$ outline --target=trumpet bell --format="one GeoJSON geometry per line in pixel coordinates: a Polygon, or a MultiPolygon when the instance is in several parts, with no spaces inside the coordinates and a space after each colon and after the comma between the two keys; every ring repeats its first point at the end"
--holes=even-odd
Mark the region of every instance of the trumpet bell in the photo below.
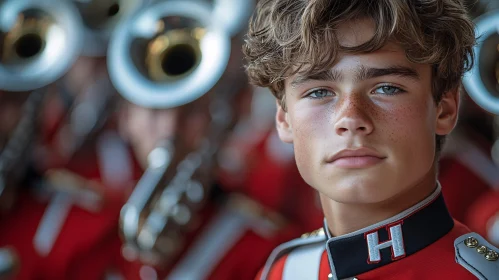
{"type": "Polygon", "coordinates": [[[0,3],[0,89],[11,91],[28,91],[43,87],[59,79],[71,66],[80,52],[81,41],[81,22],[77,10],[68,1],[52,0],[45,1],[33,0],[8,0],[0,3]]]}
{"type": "Polygon", "coordinates": [[[83,33],[85,45],[82,51],[82,55],[90,57],[98,57],[106,55],[109,39],[114,29],[119,23],[122,20],[150,2],[150,0],[75,0],[75,4],[82,18],[83,24],[83,33]]]}
{"type": "Polygon", "coordinates": [[[212,17],[212,11],[210,6],[201,2],[191,1],[176,1],[172,0],[151,5],[129,18],[118,27],[113,35],[109,46],[108,57],[108,63],[110,78],[120,94],[131,102],[141,106],[152,108],[168,108],[184,105],[202,96],[216,85],[227,68],[230,55],[230,37],[220,25],[219,21],[212,17]]]}
{"type": "Polygon", "coordinates": [[[149,77],[154,80],[159,82],[164,81],[174,81],[179,78],[188,76],[199,64],[202,57],[202,53],[200,49],[199,42],[206,31],[202,28],[193,28],[191,29],[179,29],[167,31],[163,34],[158,36],[148,44],[148,51],[146,57],[146,64],[148,71],[149,77]]]}
{"type": "Polygon", "coordinates": [[[472,69],[463,76],[463,85],[470,96],[480,107],[493,114],[499,115],[499,10],[484,14],[476,19],[476,27],[478,40],[474,50],[476,61],[472,69]]]}

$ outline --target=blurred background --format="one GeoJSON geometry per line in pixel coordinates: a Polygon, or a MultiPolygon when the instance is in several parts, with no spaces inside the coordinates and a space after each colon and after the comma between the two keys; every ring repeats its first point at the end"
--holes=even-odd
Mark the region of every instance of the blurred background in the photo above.
{"type": "MultiPolygon", "coordinates": [[[[269,90],[248,85],[241,48],[248,21],[258,0],[0,0],[0,279],[253,279],[273,249],[284,242],[321,227],[323,218],[317,194],[302,181],[294,162],[293,147],[280,141],[274,129],[275,101],[269,90]]],[[[466,2],[481,38],[476,48],[477,65],[465,76],[459,126],[448,139],[440,164],[439,178],[451,215],[499,247],[499,91],[499,1],[470,1],[466,2]]]]}

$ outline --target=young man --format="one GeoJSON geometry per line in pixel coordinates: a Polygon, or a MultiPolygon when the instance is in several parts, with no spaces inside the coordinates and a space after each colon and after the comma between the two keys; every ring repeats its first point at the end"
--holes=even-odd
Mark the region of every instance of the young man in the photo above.
{"type": "Polygon", "coordinates": [[[248,61],[247,71],[252,82],[258,86],[269,87],[278,100],[276,118],[278,132],[282,141],[293,143],[297,165],[304,180],[320,192],[325,221],[324,229],[278,247],[259,276],[263,279],[440,279],[493,279],[499,271],[498,250],[456,221],[447,212],[436,177],[438,157],[445,136],[451,132],[457,121],[460,81],[464,71],[473,63],[472,48],[475,41],[474,28],[459,0],[409,1],[392,0],[364,1],[316,0],[310,1],[288,0],[261,0],[252,20],[244,51],[248,61]]]}
{"type": "MultiPolygon", "coordinates": [[[[0,195],[0,280],[3,276],[2,265],[10,265],[9,279],[101,279],[111,275],[117,264],[114,252],[119,253],[121,244],[118,234],[119,213],[125,200],[125,188],[131,183],[118,179],[128,178],[127,174],[118,173],[108,165],[124,167],[123,159],[126,155],[119,154],[122,150],[119,141],[112,141],[109,130],[88,142],[66,162],[59,160],[57,146],[43,141],[49,121],[47,116],[54,107],[49,104],[52,98],[57,98],[53,92],[49,92],[37,105],[37,115],[31,116],[23,108],[22,100],[28,98],[27,102],[32,102],[33,93],[4,91],[0,87],[0,137],[12,142],[12,130],[20,125],[21,120],[31,117],[37,121],[32,124],[39,133],[33,134],[25,132],[22,136],[29,140],[33,148],[27,156],[18,160],[22,163],[29,162],[29,172],[21,172],[21,181],[8,186],[7,191],[11,191],[11,196],[0,195]]],[[[72,71],[81,72],[82,64],[80,60],[72,66],[72,71]]],[[[0,144],[0,153],[3,160],[8,151],[4,144],[0,144]]],[[[82,83],[89,86],[94,76],[87,75],[82,83]]]]}
{"type": "MultiPolygon", "coordinates": [[[[241,127],[249,112],[253,94],[241,66],[242,58],[239,37],[230,38],[225,29],[207,28],[195,41],[189,40],[191,25],[205,29],[203,25],[213,21],[211,8],[197,1],[183,1],[156,2],[125,21],[111,41],[108,65],[113,83],[126,100],[121,108],[120,131],[133,149],[137,161],[141,163],[145,171],[121,212],[121,230],[124,241],[122,270],[125,279],[188,279],[245,280],[252,279],[265,262],[274,247],[301,232],[296,225],[288,222],[289,216],[281,214],[289,204],[284,195],[276,191],[278,183],[287,194],[302,187],[287,180],[289,171],[275,169],[266,174],[274,175],[271,193],[265,191],[270,185],[254,183],[250,180],[241,180],[237,186],[226,183],[220,171],[225,165],[238,166],[233,161],[228,163],[227,158],[233,154],[229,143],[241,127]],[[122,49],[142,56],[142,52],[130,43],[139,38],[133,30],[138,26],[157,31],[158,22],[164,22],[164,28],[151,38],[167,39],[180,38],[164,45],[169,47],[153,59],[169,65],[170,60],[175,71],[160,65],[158,71],[167,77],[156,80],[149,72],[147,81],[138,64],[129,64],[128,55],[118,55],[122,49]],[[197,48],[197,41],[201,42],[199,55],[193,54],[195,60],[200,59],[199,65],[178,63],[178,55],[182,60],[182,50],[190,46],[197,48]],[[223,50],[218,43],[225,39],[237,48],[223,50]],[[151,96],[151,88],[160,89],[151,96]],[[112,67],[121,63],[127,67],[112,67]],[[217,85],[209,84],[213,78],[217,85]],[[224,72],[216,78],[217,71],[224,72]],[[183,34],[178,37],[170,34],[183,34]]],[[[155,50],[142,49],[151,52],[155,50]]]]}
{"type": "Polygon", "coordinates": [[[66,135],[81,136],[82,111],[94,113],[96,108],[78,99],[75,103],[80,110],[68,109],[54,90],[62,74],[69,89],[80,97],[87,93],[101,97],[112,91],[93,82],[105,75],[103,66],[96,58],[78,59],[81,27],[73,5],[66,1],[0,1],[0,18],[5,19],[4,13],[17,22],[8,20],[3,27],[0,43],[4,55],[0,63],[0,158],[0,279],[103,279],[113,276],[113,270],[118,265],[114,252],[119,254],[121,243],[118,234],[119,213],[124,202],[123,186],[129,183],[122,180],[127,175],[116,171],[124,172],[123,155],[119,155],[120,147],[114,137],[101,135],[64,154],[59,141],[71,146],[83,139],[76,137],[70,138],[66,135]],[[73,130],[75,122],[68,126],[59,125],[62,116],[71,113],[78,116],[76,124],[80,131],[73,130]],[[41,48],[36,48],[36,33],[43,42],[41,48]],[[46,32],[45,27],[51,30],[58,30],[58,36],[52,36],[54,32],[46,32]],[[49,25],[45,24],[46,17],[51,18],[49,25]]]}

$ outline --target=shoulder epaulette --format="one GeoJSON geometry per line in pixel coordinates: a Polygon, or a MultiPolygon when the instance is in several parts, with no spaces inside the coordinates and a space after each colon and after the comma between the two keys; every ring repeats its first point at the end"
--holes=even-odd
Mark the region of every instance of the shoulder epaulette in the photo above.
{"type": "Polygon", "coordinates": [[[456,261],[479,279],[484,280],[488,280],[497,279],[499,272],[499,250],[488,242],[482,237],[475,233],[468,233],[456,239],[454,243],[456,257],[456,261]]]}
{"type": "Polygon", "coordinates": [[[293,250],[297,248],[309,245],[316,244],[323,242],[323,243],[328,239],[322,228],[309,233],[303,234],[301,237],[288,242],[282,244],[275,248],[269,257],[263,269],[260,280],[266,280],[269,274],[274,263],[278,260],[283,256],[289,253],[293,250]]]}

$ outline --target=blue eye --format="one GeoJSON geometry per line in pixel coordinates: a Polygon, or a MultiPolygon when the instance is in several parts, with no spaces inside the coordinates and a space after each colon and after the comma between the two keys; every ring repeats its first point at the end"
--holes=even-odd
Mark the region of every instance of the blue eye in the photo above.
{"type": "Polygon", "coordinates": [[[333,92],[329,90],[325,89],[316,89],[312,91],[306,96],[313,99],[321,99],[329,96],[333,96],[333,92]]]}
{"type": "Polygon", "coordinates": [[[404,92],[403,90],[397,87],[388,85],[382,85],[384,86],[377,87],[373,92],[375,93],[389,95],[393,95],[404,92]]]}

